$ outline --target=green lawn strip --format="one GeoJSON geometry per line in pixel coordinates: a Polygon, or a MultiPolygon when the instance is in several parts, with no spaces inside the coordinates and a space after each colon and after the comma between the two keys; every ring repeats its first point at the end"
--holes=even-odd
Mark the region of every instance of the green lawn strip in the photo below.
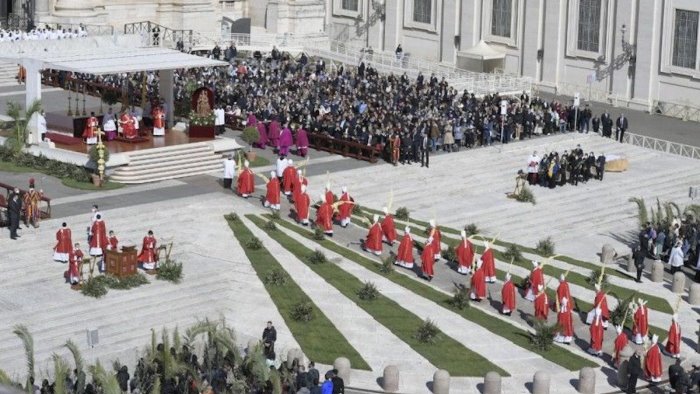
{"type": "MultiPolygon", "coordinates": [[[[267,291],[286,323],[294,337],[302,348],[303,352],[311,359],[324,364],[331,365],[337,357],[345,357],[349,359],[353,368],[361,370],[372,370],[361,356],[349,343],[322,311],[314,304],[315,318],[307,323],[297,321],[291,318],[290,314],[296,304],[311,300],[291,278],[284,286],[264,284],[267,291]]],[[[249,229],[239,220],[227,220],[229,225],[261,281],[273,270],[285,271],[282,266],[269,252],[264,246],[257,250],[251,250],[245,246],[253,236],[249,229]]]]}
{"type": "MultiPolygon", "coordinates": [[[[451,297],[429,285],[420,282],[406,275],[396,273],[385,276],[386,278],[424,298],[428,299],[468,320],[480,325],[491,332],[508,340],[521,347],[539,355],[548,360],[572,371],[579,370],[584,367],[597,367],[597,364],[566,349],[558,346],[547,351],[543,351],[535,348],[530,344],[530,335],[528,331],[507,323],[500,319],[474,307],[461,310],[450,305],[448,301],[451,297]]],[[[314,239],[312,233],[284,220],[279,220],[278,224],[287,228],[354,262],[375,273],[382,275],[379,263],[349,249],[343,247],[327,239],[320,241],[314,239]]]]}
{"type": "Polygon", "coordinates": [[[266,166],[270,164],[270,161],[266,158],[262,156],[258,155],[257,155],[255,159],[250,163],[250,167],[259,167],[266,166]]]}
{"type": "Polygon", "coordinates": [[[42,172],[32,168],[18,165],[14,163],[4,161],[0,161],[0,171],[6,172],[19,173],[23,173],[36,172],[40,173],[42,172]]]}
{"type": "Polygon", "coordinates": [[[309,263],[307,258],[313,251],[281,231],[269,231],[264,228],[265,221],[253,215],[247,215],[248,218],[291,253],[345,296],[352,301],[435,366],[448,371],[453,376],[483,376],[490,371],[496,371],[502,376],[509,376],[507,372],[499,368],[480,355],[470,350],[449,336],[441,332],[436,342],[432,344],[423,343],[414,338],[417,329],[423,324],[423,320],[391,299],[380,294],[377,298],[371,301],[366,301],[359,298],[357,291],[363,286],[362,282],[353,275],[339,268],[332,263],[320,264],[309,263]]]}
{"type": "Polygon", "coordinates": [[[90,182],[80,182],[75,180],[71,178],[63,178],[61,181],[63,185],[69,187],[82,190],[96,191],[111,190],[122,188],[125,184],[113,182],[108,181],[103,183],[101,187],[96,186],[90,182]]]}

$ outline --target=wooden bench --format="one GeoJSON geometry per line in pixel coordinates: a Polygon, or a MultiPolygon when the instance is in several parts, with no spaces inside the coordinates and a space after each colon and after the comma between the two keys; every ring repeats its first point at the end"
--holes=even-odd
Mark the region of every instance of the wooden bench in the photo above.
{"type": "Polygon", "coordinates": [[[330,136],[318,133],[309,133],[308,136],[310,147],[319,150],[341,155],[345,157],[349,157],[361,160],[368,161],[372,163],[376,163],[381,153],[379,150],[372,146],[368,146],[357,142],[339,139],[334,138],[330,136]]]}

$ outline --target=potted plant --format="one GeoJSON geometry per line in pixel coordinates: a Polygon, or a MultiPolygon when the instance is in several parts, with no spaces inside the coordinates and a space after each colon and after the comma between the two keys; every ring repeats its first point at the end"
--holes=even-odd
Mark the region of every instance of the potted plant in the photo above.
{"type": "Polygon", "coordinates": [[[248,148],[245,154],[247,160],[252,163],[257,157],[257,153],[252,150],[252,148],[258,139],[258,130],[254,127],[245,127],[241,135],[241,139],[247,144],[248,144],[248,148]]]}

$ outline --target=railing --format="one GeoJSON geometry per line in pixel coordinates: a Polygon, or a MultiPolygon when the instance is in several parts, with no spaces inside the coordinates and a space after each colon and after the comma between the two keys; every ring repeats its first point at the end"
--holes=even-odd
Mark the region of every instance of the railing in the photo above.
{"type": "Polygon", "coordinates": [[[689,101],[685,104],[654,100],[650,113],[663,115],[671,117],[679,118],[685,121],[691,121],[700,122],[700,108],[692,105],[689,101]]]}
{"type": "Polygon", "coordinates": [[[675,155],[696,159],[700,159],[700,147],[693,146],[640,135],[631,133],[625,133],[624,138],[624,142],[634,145],[675,155]]]}
{"type": "Polygon", "coordinates": [[[347,157],[351,157],[360,160],[368,161],[372,163],[376,163],[381,153],[379,150],[372,146],[368,146],[357,142],[339,139],[334,138],[320,133],[308,133],[308,137],[310,146],[315,149],[337,154],[347,157]]]}
{"type": "Polygon", "coordinates": [[[581,97],[587,101],[600,102],[610,102],[615,100],[614,96],[603,90],[597,89],[590,89],[586,86],[571,83],[559,82],[556,87],[556,95],[573,96],[577,93],[579,93],[581,97]]]}
{"type": "Polygon", "coordinates": [[[177,43],[181,41],[185,49],[191,49],[196,45],[193,30],[180,30],[172,29],[150,21],[139,22],[124,24],[124,34],[140,34],[143,39],[143,44],[147,46],[159,46],[172,48],[176,48],[177,43]]]}
{"type": "Polygon", "coordinates": [[[68,29],[72,31],[79,30],[84,28],[89,36],[114,35],[114,27],[110,25],[96,24],[89,24],[57,23],[42,23],[43,26],[48,27],[55,29],[68,29]]]}

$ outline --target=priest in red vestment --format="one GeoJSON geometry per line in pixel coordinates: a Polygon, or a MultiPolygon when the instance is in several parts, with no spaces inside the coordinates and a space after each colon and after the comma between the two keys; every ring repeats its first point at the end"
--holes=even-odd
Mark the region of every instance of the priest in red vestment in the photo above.
{"type": "Polygon", "coordinates": [[[532,261],[533,269],[529,277],[529,283],[525,298],[530,301],[534,301],[538,287],[541,285],[544,285],[544,277],[542,267],[540,263],[536,261],[532,261]]]}
{"type": "Polygon", "coordinates": [[[151,115],[153,120],[153,136],[165,136],[165,113],[161,106],[156,106],[153,110],[151,115]]]}
{"type": "Polygon", "coordinates": [[[644,366],[645,373],[648,379],[652,382],[660,382],[662,378],[663,372],[663,367],[661,351],[658,344],[658,336],[653,334],[652,340],[652,344],[647,351],[645,359],[644,366]]]}
{"type": "Polygon", "coordinates": [[[238,174],[237,185],[237,193],[244,198],[247,198],[254,193],[255,184],[254,175],[253,171],[249,167],[249,162],[247,159],[244,163],[244,169],[238,174]]]}
{"type": "Polygon", "coordinates": [[[434,260],[438,261],[441,257],[442,246],[441,245],[441,232],[434,219],[431,219],[429,223],[430,223],[429,236],[427,242],[431,244],[434,255],[434,260]]]}
{"type": "Polygon", "coordinates": [[[80,249],[80,244],[76,242],[74,246],[69,253],[69,259],[68,280],[71,285],[79,284],[81,277],[80,269],[84,256],[83,252],[80,249]]]}
{"type": "MultiPolygon", "coordinates": [[[[557,298],[560,303],[563,298],[567,298],[567,300],[573,300],[570,293],[569,285],[564,274],[560,274],[560,281],[556,292],[557,294],[557,298]]],[[[569,303],[573,304],[573,302],[569,303]]]]}
{"type": "Polygon", "coordinates": [[[157,241],[150,229],[147,234],[143,239],[141,251],[137,258],[138,262],[142,263],[143,268],[147,270],[151,270],[155,269],[158,260],[157,249],[157,241]]]}
{"type": "Polygon", "coordinates": [[[64,263],[69,262],[70,254],[73,246],[71,230],[67,227],[67,223],[63,222],[61,228],[57,231],[56,236],[57,243],[54,248],[54,252],[53,259],[56,261],[62,262],[64,263]]]}
{"type": "Polygon", "coordinates": [[[266,195],[264,203],[264,206],[278,211],[281,209],[280,196],[280,183],[275,171],[271,171],[269,180],[266,186],[266,195]]]}
{"type": "Polygon", "coordinates": [[[457,258],[458,267],[457,272],[464,275],[468,274],[470,271],[474,262],[475,255],[473,245],[467,237],[466,233],[463,229],[460,234],[461,240],[459,244],[455,250],[457,258]]]}
{"type": "Polygon", "coordinates": [[[330,183],[327,183],[325,187],[325,201],[330,204],[333,204],[335,201],[335,196],[332,191],[330,183]]]}
{"type": "Polygon", "coordinates": [[[435,261],[432,243],[426,242],[424,246],[423,250],[421,254],[421,268],[423,273],[423,277],[429,281],[431,281],[434,275],[434,263],[435,261]]]}
{"type": "Polygon", "coordinates": [[[325,196],[322,194],[320,197],[320,204],[317,210],[316,214],[316,218],[315,222],[318,227],[322,229],[325,234],[332,237],[333,235],[333,215],[334,211],[332,205],[325,201],[325,196]]]}
{"type": "Polygon", "coordinates": [[[107,250],[118,250],[118,239],[115,234],[114,231],[110,230],[109,233],[107,250]]]}
{"type": "Polygon", "coordinates": [[[557,325],[559,329],[553,340],[558,343],[569,344],[572,342],[574,334],[572,312],[570,307],[568,298],[564,297],[559,302],[559,306],[557,314],[557,325]]]}
{"type": "Polygon", "coordinates": [[[82,136],[86,141],[87,145],[96,144],[97,142],[97,137],[96,132],[99,127],[99,123],[96,117],[94,112],[91,112],[90,117],[86,121],[82,136]]]}
{"type": "Polygon", "coordinates": [[[399,245],[396,258],[395,264],[396,264],[405,268],[412,269],[414,265],[413,246],[413,242],[412,238],[410,234],[411,229],[407,226],[405,229],[404,235],[399,245]]]}
{"type": "Polygon", "coordinates": [[[383,207],[384,217],[381,223],[381,226],[384,240],[391,246],[396,242],[397,236],[394,220],[387,207],[383,207]]]}
{"type": "Polygon", "coordinates": [[[490,244],[487,240],[484,244],[485,248],[481,258],[484,262],[484,268],[485,281],[491,283],[495,283],[496,279],[496,275],[495,262],[493,252],[490,244]]]}
{"type": "Polygon", "coordinates": [[[623,327],[621,326],[615,326],[616,332],[617,332],[617,336],[614,342],[614,358],[613,356],[614,365],[617,369],[619,367],[620,359],[620,354],[623,349],[628,345],[628,339],[623,327]]]}
{"type": "Polygon", "coordinates": [[[294,182],[297,177],[297,169],[293,166],[293,162],[290,158],[287,161],[288,164],[283,171],[282,176],[282,181],[283,191],[285,195],[289,196],[292,194],[294,182]]]}
{"type": "MultiPolygon", "coordinates": [[[[605,330],[608,326],[609,316],[609,311],[607,301],[606,293],[602,291],[600,286],[597,283],[595,286],[596,293],[593,304],[595,309],[596,307],[601,309],[602,323],[605,330]]],[[[594,316],[594,312],[593,310],[588,313],[586,323],[589,325],[594,316]]]]}
{"type": "Polygon", "coordinates": [[[547,321],[549,309],[549,302],[547,294],[542,285],[538,286],[538,293],[534,301],[534,317],[539,320],[547,321]]]}
{"type": "Polygon", "coordinates": [[[96,214],[95,220],[92,224],[90,232],[89,251],[90,256],[103,256],[103,251],[108,246],[108,241],[105,222],[101,218],[101,214],[96,214]]]}
{"type": "Polygon", "coordinates": [[[303,174],[302,170],[297,169],[297,175],[294,179],[292,187],[292,200],[295,200],[297,197],[301,192],[302,188],[308,186],[308,180],[303,174]]]}
{"type": "Polygon", "coordinates": [[[354,207],[354,200],[349,194],[346,186],[342,186],[342,194],[339,200],[344,202],[338,207],[339,211],[339,217],[340,225],[345,228],[350,223],[351,219],[352,212],[354,207]]]}
{"type": "Polygon", "coordinates": [[[373,217],[373,223],[370,227],[364,244],[366,250],[376,255],[381,255],[383,247],[382,244],[382,229],[379,223],[379,216],[375,214],[373,217]]]}
{"type": "Polygon", "coordinates": [[[670,355],[675,358],[680,358],[680,349],[682,337],[681,336],[681,328],[677,320],[678,318],[677,314],[673,314],[671,325],[669,329],[667,342],[665,348],[666,352],[670,355]]]}
{"type": "Polygon", "coordinates": [[[590,334],[590,346],[588,350],[589,353],[598,356],[602,356],[602,349],[604,338],[604,332],[602,316],[602,310],[599,308],[594,308],[594,316],[589,330],[590,334]]]}
{"type": "Polygon", "coordinates": [[[470,284],[471,288],[470,297],[473,300],[480,302],[484,298],[486,298],[486,287],[483,269],[483,262],[480,258],[477,262],[476,267],[474,271],[470,280],[470,284]]]}
{"type": "Polygon", "coordinates": [[[649,335],[648,326],[648,309],[646,306],[646,302],[640,298],[638,300],[638,304],[635,305],[634,303],[630,306],[634,312],[633,317],[633,328],[634,342],[639,345],[643,344],[645,338],[649,335]]]}
{"type": "Polygon", "coordinates": [[[119,124],[122,128],[122,133],[123,137],[128,139],[132,139],[137,137],[137,132],[135,126],[134,120],[125,108],[120,115],[119,124]]]}
{"type": "Polygon", "coordinates": [[[502,301],[501,309],[501,313],[505,315],[510,316],[515,309],[516,303],[516,289],[514,284],[512,281],[510,273],[506,273],[505,280],[501,291],[502,301]]]}
{"type": "Polygon", "coordinates": [[[297,222],[307,227],[309,223],[309,215],[310,199],[306,191],[306,186],[301,184],[300,190],[295,199],[294,202],[296,213],[297,222]]]}

